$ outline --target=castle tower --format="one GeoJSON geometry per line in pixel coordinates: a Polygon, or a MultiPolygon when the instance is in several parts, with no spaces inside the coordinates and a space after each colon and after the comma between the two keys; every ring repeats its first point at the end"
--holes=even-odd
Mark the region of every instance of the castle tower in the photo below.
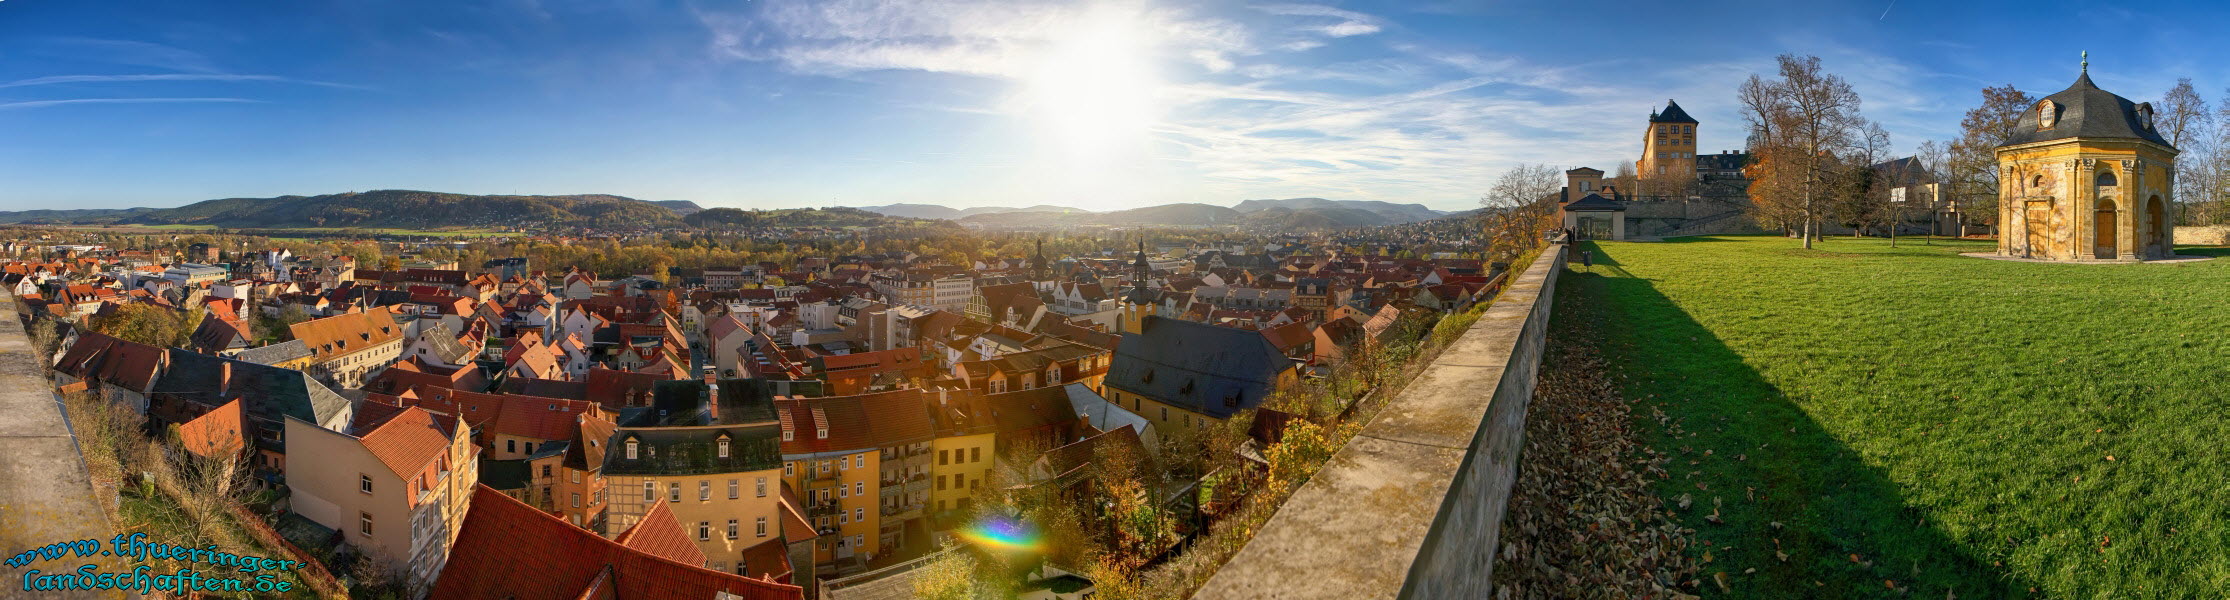
{"type": "Polygon", "coordinates": [[[2000,167],[2000,220],[1998,255],[2049,260],[2155,260],[2173,257],[2173,171],[2178,151],[2155,129],[2153,108],[2100,89],[2087,77],[2087,57],[2084,72],[2069,88],[2043,98],[2022,115],[2011,138],[1995,149],[2000,167]]]}
{"type": "Polygon", "coordinates": [[[1696,151],[1696,121],[1672,100],[1668,100],[1667,105],[1662,112],[1652,112],[1644,137],[1642,158],[1637,161],[1637,175],[1643,178],[1691,178],[1695,177],[1696,151]]]}

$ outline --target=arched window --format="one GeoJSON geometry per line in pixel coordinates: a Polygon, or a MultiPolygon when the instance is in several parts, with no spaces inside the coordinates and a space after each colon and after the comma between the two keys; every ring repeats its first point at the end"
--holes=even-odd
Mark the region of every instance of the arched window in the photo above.
{"type": "Polygon", "coordinates": [[[2114,186],[2118,185],[2116,177],[2112,171],[2104,170],[2100,170],[2096,177],[2096,185],[2103,187],[2114,186]]]}
{"type": "Polygon", "coordinates": [[[2044,185],[2044,175],[2037,175],[2033,177],[2031,185],[2032,190],[2037,189],[2041,189],[2044,185]]]}

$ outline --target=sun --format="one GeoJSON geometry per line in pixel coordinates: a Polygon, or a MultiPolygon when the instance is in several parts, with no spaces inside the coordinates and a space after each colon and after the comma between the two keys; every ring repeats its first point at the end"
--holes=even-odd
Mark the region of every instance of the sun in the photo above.
{"type": "Polygon", "coordinates": [[[1041,137],[1075,161],[1103,161],[1143,147],[1149,131],[1160,117],[1158,95],[1161,86],[1153,65],[1157,42],[1138,7],[1114,3],[1100,3],[1057,34],[1018,95],[1021,111],[1031,119],[1041,137]]]}

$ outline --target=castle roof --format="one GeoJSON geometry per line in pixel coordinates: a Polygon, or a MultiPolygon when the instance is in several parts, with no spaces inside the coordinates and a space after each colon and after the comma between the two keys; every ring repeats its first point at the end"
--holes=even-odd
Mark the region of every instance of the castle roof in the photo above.
{"type": "Polygon", "coordinates": [[[1698,122],[1690,116],[1673,101],[1669,99],[1666,108],[1661,112],[1654,112],[1651,117],[1650,122],[1655,123],[1686,123],[1693,124],[1698,122]]]}
{"type": "Polygon", "coordinates": [[[2153,109],[2149,103],[2137,103],[2098,88],[2085,72],[2065,90],[2050,95],[2023,113],[2015,128],[2016,133],[2004,142],[2001,147],[2073,138],[2135,139],[2172,147],[2154,128],[2151,117],[2153,109]],[[2057,118],[2050,128],[2044,127],[2040,106],[2050,106],[2057,118]]]}

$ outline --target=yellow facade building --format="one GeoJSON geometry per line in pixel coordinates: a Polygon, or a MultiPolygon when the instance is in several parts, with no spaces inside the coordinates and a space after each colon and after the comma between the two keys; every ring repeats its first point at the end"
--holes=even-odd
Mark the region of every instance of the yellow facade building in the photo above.
{"type": "Polygon", "coordinates": [[[1666,108],[1660,112],[1653,112],[1644,133],[1643,156],[1636,163],[1638,175],[1644,178],[1693,178],[1696,172],[1697,128],[1698,122],[1687,114],[1676,102],[1669,99],[1666,108]]]}
{"type": "Polygon", "coordinates": [[[2038,101],[2018,121],[2015,135],[1996,150],[2000,168],[2000,233],[1998,256],[2060,261],[2140,261],[2173,258],[2173,170],[2178,151],[2154,128],[2154,109],[2147,103],[2136,103],[2096,87],[2086,72],[2072,86],[2038,101]]]}
{"type": "Polygon", "coordinates": [[[707,558],[706,568],[751,576],[785,573],[790,569],[777,561],[761,560],[762,564],[749,564],[747,549],[781,539],[781,473],[778,441],[779,427],[771,422],[740,425],[622,428],[613,437],[613,447],[606,455],[605,469],[611,495],[606,535],[614,535],[635,525],[653,506],[663,503],[707,558]]]}

